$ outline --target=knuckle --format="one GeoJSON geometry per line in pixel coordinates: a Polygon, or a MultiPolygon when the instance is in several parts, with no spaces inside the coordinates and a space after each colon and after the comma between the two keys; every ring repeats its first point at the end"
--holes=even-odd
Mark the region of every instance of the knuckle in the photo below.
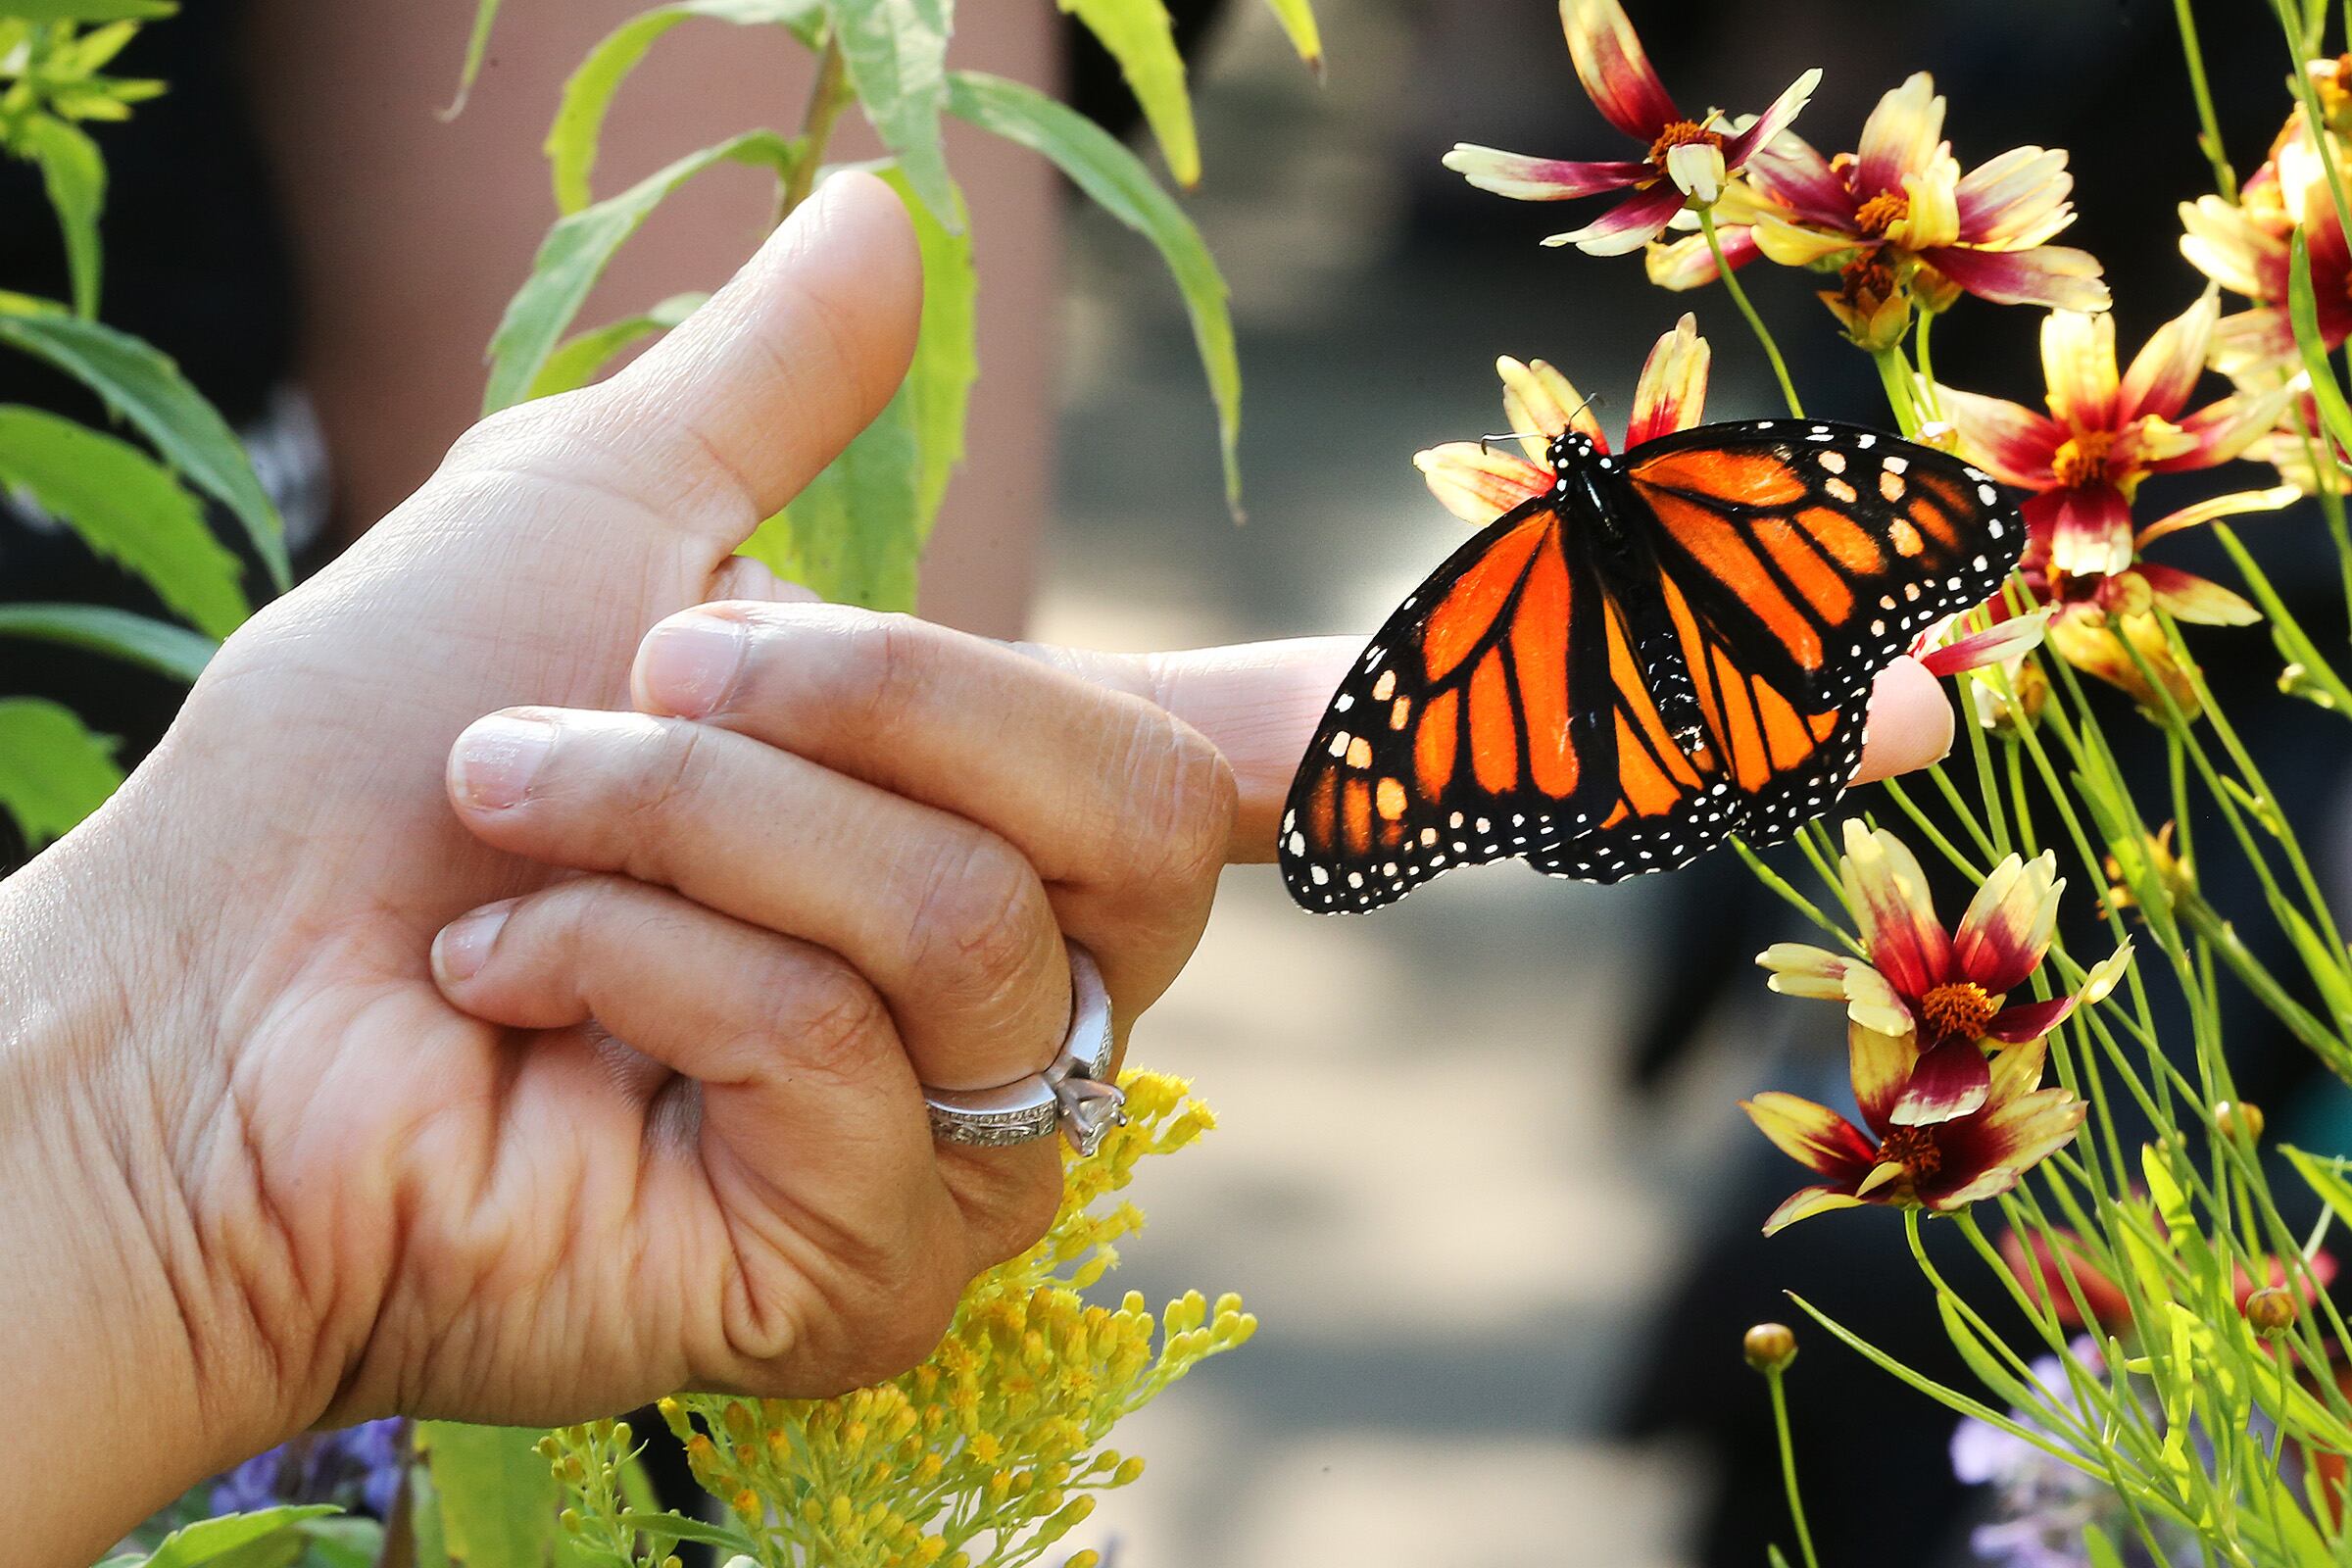
{"type": "Polygon", "coordinates": [[[1238,789],[1230,763],[1211,742],[1180,718],[1154,708],[1138,719],[1129,776],[1134,782],[1132,809],[1126,831],[1135,878],[1148,887],[1191,889],[1213,882],[1223,864],[1238,807],[1238,789]]]}
{"type": "Polygon", "coordinates": [[[686,810],[701,788],[708,761],[706,751],[709,732],[705,727],[686,721],[654,720],[623,732],[620,766],[624,779],[624,827],[631,829],[632,855],[642,845],[659,842],[661,830],[686,810]]]}
{"type": "Polygon", "coordinates": [[[920,879],[906,947],[923,968],[937,967],[953,988],[983,999],[1002,996],[1031,977],[1038,963],[1038,946],[1034,939],[1040,920],[1051,921],[1041,885],[1020,854],[996,836],[974,829],[935,855],[920,879]]]}
{"type": "Polygon", "coordinates": [[[832,696],[838,712],[851,716],[873,741],[886,744],[916,709],[935,663],[936,637],[924,623],[903,614],[859,612],[846,623],[840,658],[833,662],[829,675],[839,684],[832,696]]]}

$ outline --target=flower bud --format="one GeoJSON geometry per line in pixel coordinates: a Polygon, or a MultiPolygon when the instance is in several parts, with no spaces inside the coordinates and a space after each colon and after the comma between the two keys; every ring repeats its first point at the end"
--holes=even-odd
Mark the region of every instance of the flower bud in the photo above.
{"type": "Polygon", "coordinates": [[[2243,1309],[2244,1318],[2265,1339],[2276,1340],[2290,1330],[2299,1315],[2295,1298],[2287,1290],[2274,1286],[2257,1290],[2247,1297],[2243,1309]]]}
{"type": "Polygon", "coordinates": [[[2223,1102],[2215,1106],[2216,1129],[2226,1138],[2242,1141],[2250,1145],[2259,1143],[2264,1133],[2265,1121],[2262,1110],[2255,1103],[2240,1102],[2223,1102]]]}
{"type": "Polygon", "coordinates": [[[1743,1337],[1742,1351],[1747,1363],[1758,1372],[1777,1373],[1787,1368],[1794,1359],[1797,1348],[1792,1331],[1785,1325],[1775,1322],[1766,1322],[1751,1327],[1743,1337]]]}

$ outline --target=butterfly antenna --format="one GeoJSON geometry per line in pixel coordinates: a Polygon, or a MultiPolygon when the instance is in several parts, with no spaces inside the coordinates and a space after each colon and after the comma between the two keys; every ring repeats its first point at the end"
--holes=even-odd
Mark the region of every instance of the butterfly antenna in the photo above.
{"type": "MultiPolygon", "coordinates": [[[[1549,437],[1542,432],[1509,431],[1483,435],[1478,439],[1483,452],[1487,450],[1491,443],[1506,440],[1524,440],[1548,441],[1549,437]]],[[[1570,424],[1587,410],[1603,406],[1603,400],[1597,393],[1589,396],[1570,413],[1568,419],[1570,424]]]]}

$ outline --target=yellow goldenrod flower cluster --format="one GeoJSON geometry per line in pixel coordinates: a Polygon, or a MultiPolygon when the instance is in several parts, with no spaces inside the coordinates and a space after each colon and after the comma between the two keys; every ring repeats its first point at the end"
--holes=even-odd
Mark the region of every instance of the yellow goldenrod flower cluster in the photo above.
{"type": "MultiPolygon", "coordinates": [[[[1081,1293],[1117,1262],[1115,1243],[1144,1223],[1141,1211],[1120,1198],[1141,1159],[1180,1150],[1215,1123],[1180,1078],[1134,1070],[1123,1076],[1129,1119],[1087,1156],[1066,1155],[1064,1197],[1055,1222],[1036,1247],[977,1279],[932,1358],[897,1380],[831,1399],[763,1401],[696,1395],[662,1401],[661,1414],[683,1443],[696,1481],[723,1502],[753,1546],[756,1568],[1008,1568],[1033,1562],[1091,1513],[1098,1493],[1134,1482],[1144,1462],[1102,1445],[1115,1424],[1205,1359],[1247,1342],[1256,1322],[1230,1294],[1211,1302],[1191,1291],[1155,1316],[1134,1291],[1113,1307],[1087,1302],[1081,1293]]],[[[594,1484],[594,1458],[558,1457],[560,1479],[594,1484]]],[[[1068,1568],[1089,1568],[1093,1553],[1078,1553],[1068,1568]]]]}

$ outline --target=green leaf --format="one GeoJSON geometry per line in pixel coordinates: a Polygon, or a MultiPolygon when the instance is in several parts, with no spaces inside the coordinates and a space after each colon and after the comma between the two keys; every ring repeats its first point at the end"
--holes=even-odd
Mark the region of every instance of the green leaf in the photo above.
{"type": "Polygon", "coordinates": [[[1939,1293],[1936,1298],[1936,1306],[1948,1338],[1972,1372],[2013,1410],[2038,1411],[2046,1403],[1995,1357],[1979,1335],[1954,1306],[1950,1298],[1939,1293]]]}
{"type": "Polygon", "coordinates": [[[212,535],[197,502],[171,473],[130,443],[39,409],[0,405],[0,485],[71,527],[92,550],[141,576],[170,608],[215,638],[225,637],[250,612],[241,588],[242,564],[212,535]]]}
{"type": "Polygon", "coordinates": [[[2338,384],[2318,320],[2308,251],[2303,232],[2298,228],[2291,233],[2289,311],[2296,344],[2309,376],[2312,393],[2324,424],[2338,445],[2352,449],[2352,410],[2338,384]]]}
{"type": "Polygon", "coordinates": [[[220,644],[184,627],[110,607],[58,603],[0,603],[0,635],[26,638],[104,653],[183,682],[193,683],[220,644]]]}
{"type": "MultiPolygon", "coordinates": [[[[146,1568],[197,1568],[210,1564],[226,1564],[233,1554],[281,1535],[299,1550],[303,1540],[294,1528],[303,1521],[339,1512],[330,1505],[283,1506],[249,1513],[228,1515],[193,1524],[171,1535],[146,1561],[146,1568]]],[[[7,747],[0,743],[0,768],[6,765],[7,747]]]]}
{"type": "Polygon", "coordinates": [[[1300,59],[1320,77],[1325,70],[1318,25],[1309,0],[1268,0],[1268,4],[1300,59]]]}
{"type": "Polygon", "coordinates": [[[550,355],[525,394],[526,400],[557,394],[588,384],[615,355],[646,336],[674,327],[708,300],[708,294],[682,293],[661,302],[646,313],[593,328],[568,339],[550,355]]]}
{"type": "Polygon", "coordinates": [[[1227,499],[1238,510],[1240,483],[1237,452],[1242,380],[1224,281],[1199,232],[1134,155],[1086,118],[1030,87],[999,77],[967,72],[950,77],[949,109],[956,116],[1048,157],[1106,212],[1153,241],[1185,300],[1216,410],[1227,499]]]}
{"type": "Polygon", "coordinates": [[[951,24],[950,0],[826,0],[835,38],[850,82],[869,122],[899,163],[921,201],[946,223],[958,224],[958,200],[947,168],[939,121],[950,95],[945,61],[951,24]]]}
{"type": "Polygon", "coordinates": [[[784,179],[799,156],[799,146],[765,130],[755,130],[687,155],[621,193],[560,219],[540,246],[529,276],[511,301],[489,347],[491,369],[483,401],[486,415],[523,400],[610,259],[661,202],[685,182],[721,162],[768,169],[784,179]]]}
{"type": "Polygon", "coordinates": [[[453,120],[463,113],[472,88],[484,64],[502,0],[478,0],[462,70],[461,79],[455,98],[442,113],[443,120],[453,120]]]}
{"type": "Polygon", "coordinates": [[[648,1512],[641,1510],[631,1516],[629,1522],[636,1528],[654,1537],[674,1541],[696,1542],[745,1552],[751,1551],[755,1544],[742,1532],[672,1512],[648,1512]]]}
{"type": "Polygon", "coordinates": [[[552,1557],[559,1534],[560,1490],[546,1459],[532,1447],[542,1434],[534,1429],[486,1427],[431,1421],[418,1426],[419,1439],[438,1494],[447,1554],[465,1568],[538,1568],[552,1557]]]}
{"type": "Polygon", "coordinates": [[[61,22],[93,23],[131,20],[157,20],[174,15],[178,7],[170,0],[8,0],[0,10],[8,19],[48,23],[61,22]]]}
{"type": "Polygon", "coordinates": [[[2084,1525],[2083,1530],[2083,1542],[2090,1568],[2124,1568],[2123,1560],[2108,1537],[2096,1525],[2084,1525]]]}
{"type": "Polygon", "coordinates": [[[2339,1032],[2352,1025],[2352,975],[2346,975],[2347,954],[2333,948],[2294,906],[2279,900],[2273,906],[2283,929],[2292,941],[2330,1012],[2339,1032]]]}
{"type": "MultiPolygon", "coordinates": [[[[36,848],[66,833],[96,808],[122,784],[122,774],[113,759],[114,740],[91,734],[70,709],[39,698],[0,699],[0,808],[6,808],[27,845],[36,848]]],[[[162,1563],[173,1538],[169,1538],[155,1559],[162,1563]]]]}
{"type": "Polygon", "coordinates": [[[2340,1222],[2352,1223],[2352,1183],[2347,1181],[2336,1160],[2290,1146],[2281,1146],[2282,1152],[2312,1191],[2333,1211],[2340,1222]]]}
{"type": "Polygon", "coordinates": [[[307,1521],[300,1529],[306,1544],[301,1568],[375,1568],[382,1545],[383,1527],[374,1520],[363,1517],[334,1517],[307,1521]]]}
{"type": "Polygon", "coordinates": [[[67,252],[74,311],[85,318],[96,314],[100,286],[101,263],[98,220],[103,208],[107,176],[103,159],[92,139],[73,124],[45,114],[30,117],[21,128],[21,149],[40,167],[48,199],[59,220],[67,252]]]}
{"type": "Polygon", "coordinates": [[[917,236],[924,275],[923,316],[906,378],[879,416],[784,510],[756,532],[743,551],[835,602],[891,610],[913,609],[918,560],[963,448],[965,414],[976,371],[976,283],[968,229],[945,225],[916,198],[903,170],[879,171],[906,202],[917,236]]]}
{"type": "Polygon", "coordinates": [[[408,1490],[411,1528],[413,1533],[413,1568],[453,1568],[448,1552],[440,1499],[428,1466],[419,1460],[410,1466],[408,1490]]]}
{"type": "Polygon", "coordinates": [[[0,341],[40,358],[83,382],[147,438],[164,459],[200,489],[225,504],[238,517],[274,583],[282,590],[290,581],[281,522],[242,445],[220,415],[182,375],[171,359],[135,338],[95,321],[75,318],[46,302],[11,295],[0,298],[0,341]]]}
{"type": "Polygon", "coordinates": [[[1077,17],[1117,64],[1143,111],[1178,183],[1189,188],[1200,180],[1200,163],[1183,58],[1175,42],[1171,20],[1163,0],[1057,0],[1061,10],[1077,17]]]}
{"type": "Polygon", "coordinates": [[[576,212],[593,202],[590,178],[598,153],[602,126],[617,89],[662,35],[689,18],[709,18],[744,25],[782,24],[805,44],[814,48],[822,35],[823,0],[682,0],[638,14],[609,34],[589,53],[567,80],[545,144],[559,209],[564,213],[576,212]]]}

